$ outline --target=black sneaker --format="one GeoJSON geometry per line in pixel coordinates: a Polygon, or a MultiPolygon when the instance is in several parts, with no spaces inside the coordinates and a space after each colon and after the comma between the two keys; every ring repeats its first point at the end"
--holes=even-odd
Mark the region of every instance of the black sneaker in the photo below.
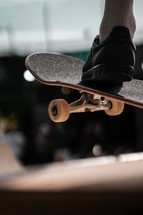
{"type": "Polygon", "coordinates": [[[107,39],[100,43],[99,39],[99,35],[94,39],[92,47],[89,54],[88,59],[83,68],[82,81],[99,81],[116,84],[117,83],[121,83],[127,81],[131,81],[133,77],[133,73],[135,64],[135,47],[131,40],[130,35],[128,28],[121,26],[116,26],[118,27],[114,27],[107,39]]]}

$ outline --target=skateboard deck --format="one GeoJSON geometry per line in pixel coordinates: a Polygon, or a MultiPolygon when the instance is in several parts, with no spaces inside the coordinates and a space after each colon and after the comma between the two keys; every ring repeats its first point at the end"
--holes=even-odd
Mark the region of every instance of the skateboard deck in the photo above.
{"type": "MultiPolygon", "coordinates": [[[[27,69],[31,72],[38,81],[44,84],[48,85],[61,86],[78,90],[84,92],[85,94],[80,101],[76,102],[70,106],[70,112],[79,112],[100,110],[104,110],[109,115],[116,115],[120,114],[123,110],[123,105],[128,104],[136,107],[143,108],[143,80],[134,79],[130,82],[126,82],[122,84],[114,85],[94,83],[84,83],[81,81],[82,69],[84,62],[80,60],[70,56],[56,53],[36,53],[29,55],[26,59],[26,65],[27,69]],[[108,111],[112,109],[112,106],[119,110],[108,111]],[[93,98],[90,97],[86,95],[92,95],[93,98]],[[97,102],[98,99],[101,102],[97,102]],[[113,105],[113,101],[116,103],[113,105]],[[106,100],[106,105],[104,104],[106,100]]],[[[61,116],[64,112],[68,112],[67,108],[63,110],[62,105],[64,106],[68,105],[62,101],[56,102],[58,101],[54,101],[50,107],[51,113],[56,115],[57,109],[54,108],[58,106],[61,116]]]]}

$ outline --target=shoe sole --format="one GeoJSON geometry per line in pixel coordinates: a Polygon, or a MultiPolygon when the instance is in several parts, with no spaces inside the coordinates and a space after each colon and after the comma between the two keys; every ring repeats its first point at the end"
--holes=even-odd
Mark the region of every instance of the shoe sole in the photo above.
{"type": "Polygon", "coordinates": [[[128,81],[131,81],[133,78],[134,67],[133,66],[125,65],[99,65],[94,67],[88,71],[83,73],[82,76],[82,81],[83,81],[97,82],[95,81],[101,82],[111,83],[113,84],[120,83],[128,81]]]}

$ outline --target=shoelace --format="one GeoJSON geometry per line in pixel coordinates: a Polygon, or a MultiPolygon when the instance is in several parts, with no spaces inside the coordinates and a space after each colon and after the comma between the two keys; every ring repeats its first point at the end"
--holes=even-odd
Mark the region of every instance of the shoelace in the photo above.
{"type": "Polygon", "coordinates": [[[92,48],[93,46],[97,46],[99,43],[99,35],[97,35],[94,40],[91,48],[88,56],[88,61],[92,56],[92,48]]]}
{"type": "Polygon", "coordinates": [[[99,35],[97,35],[94,40],[93,42],[93,46],[95,46],[99,44],[99,35]]]}

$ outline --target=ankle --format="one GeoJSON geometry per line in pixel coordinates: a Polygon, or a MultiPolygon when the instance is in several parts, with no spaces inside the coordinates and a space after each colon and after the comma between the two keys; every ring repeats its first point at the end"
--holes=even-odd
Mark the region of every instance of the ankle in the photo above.
{"type": "Polygon", "coordinates": [[[136,28],[136,22],[133,9],[133,5],[134,1],[132,0],[110,0],[106,0],[105,2],[105,6],[103,18],[100,27],[100,32],[99,30],[100,40],[102,41],[106,39],[109,35],[114,27],[117,26],[123,26],[129,29],[130,34],[132,41],[133,39],[136,28]]]}

